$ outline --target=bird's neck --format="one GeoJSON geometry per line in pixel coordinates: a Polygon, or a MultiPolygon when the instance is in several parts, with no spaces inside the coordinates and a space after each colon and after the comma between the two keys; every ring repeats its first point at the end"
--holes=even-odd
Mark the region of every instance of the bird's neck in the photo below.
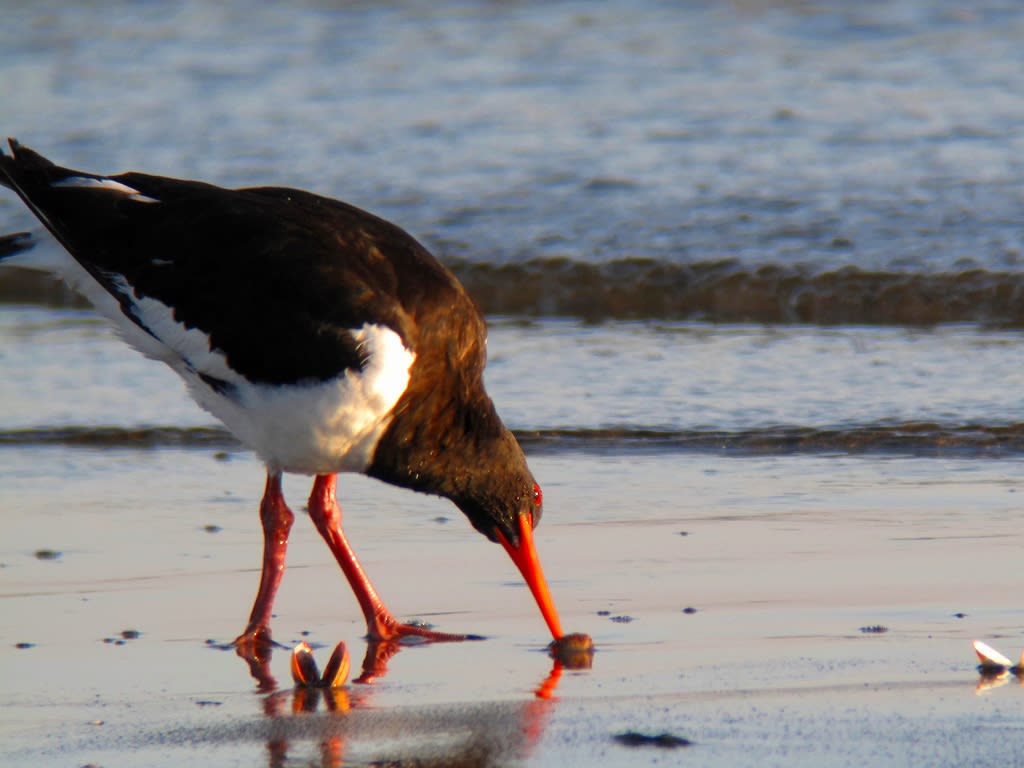
{"type": "Polygon", "coordinates": [[[426,493],[447,497],[458,503],[461,499],[481,493],[502,474],[519,474],[520,467],[525,468],[525,460],[517,441],[498,416],[492,402],[485,392],[479,391],[466,398],[453,398],[442,393],[422,393],[405,398],[397,405],[390,425],[381,437],[366,473],[386,482],[426,493]]]}

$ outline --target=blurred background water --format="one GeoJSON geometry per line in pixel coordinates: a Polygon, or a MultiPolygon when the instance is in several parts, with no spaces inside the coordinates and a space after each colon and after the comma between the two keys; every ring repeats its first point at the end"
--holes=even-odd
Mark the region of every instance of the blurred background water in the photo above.
{"type": "MultiPolygon", "coordinates": [[[[1024,278],[1019,210],[1024,199],[1024,100],[1017,82],[1024,67],[1024,7],[1008,2],[710,2],[248,3],[7,3],[0,26],[0,108],[4,131],[64,165],[102,173],[131,169],[237,185],[292,185],[336,196],[392,219],[421,239],[464,280],[491,320],[489,385],[504,416],[534,449],[640,446],[770,450],[961,450],[990,456],[1024,449],[1020,399],[1024,278]]],[[[188,430],[213,424],[188,402],[172,375],[133,356],[68,292],[33,275],[0,268],[0,424],[6,442],[83,439],[80,429],[162,427],[173,431],[107,433],[97,440],[205,441],[223,436],[188,430]]],[[[14,195],[0,196],[2,231],[32,230],[35,222],[14,195]]]]}

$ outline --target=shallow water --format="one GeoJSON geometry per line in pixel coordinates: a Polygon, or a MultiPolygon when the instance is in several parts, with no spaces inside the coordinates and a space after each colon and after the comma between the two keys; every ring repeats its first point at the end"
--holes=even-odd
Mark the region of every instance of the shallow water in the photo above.
{"type": "MultiPolygon", "coordinates": [[[[560,320],[522,322],[498,318],[491,321],[487,385],[505,420],[533,450],[751,450],[764,452],[881,450],[915,454],[951,452],[991,457],[1024,451],[1019,392],[1024,384],[1024,337],[1013,331],[982,330],[971,326],[941,326],[930,330],[863,327],[837,328],[614,322],[592,325],[560,320]]],[[[8,444],[65,443],[151,447],[178,445],[237,447],[228,434],[189,400],[180,381],[162,365],[145,359],[121,343],[107,325],[90,312],[0,305],[0,362],[9,373],[0,380],[0,442],[8,444]]]]}
{"type": "MultiPolygon", "coordinates": [[[[272,658],[273,692],[219,645],[239,632],[258,582],[260,465],[188,398],[172,373],[130,351],[68,291],[24,272],[0,271],[0,765],[276,765],[299,764],[630,765],[638,762],[787,765],[1012,765],[1022,762],[1019,681],[980,689],[969,640],[983,637],[1014,659],[1024,642],[1019,594],[1019,488],[1024,459],[1021,227],[1024,9],[1013,3],[900,2],[514,3],[310,3],[7,4],[0,27],[0,107],[6,132],[65,165],[100,172],[135,169],[232,185],[292,185],[340,197],[399,222],[450,264],[490,316],[488,387],[545,489],[546,513],[537,541],[566,628],[592,633],[599,648],[593,668],[552,679],[542,623],[514,568],[447,503],[346,476],[339,491],[353,543],[395,613],[489,636],[482,644],[404,648],[375,685],[348,685],[349,712],[302,712],[289,684],[285,651],[272,658]],[[628,730],[682,735],[695,743],[677,751],[621,746],[613,737],[628,730]]],[[[278,641],[310,640],[322,661],[338,639],[349,643],[356,668],[365,649],[358,612],[326,550],[299,515],[274,627],[278,641]]],[[[0,234],[36,228],[14,195],[0,194],[0,234]]],[[[308,481],[289,477],[285,491],[298,512],[308,481]]]]}

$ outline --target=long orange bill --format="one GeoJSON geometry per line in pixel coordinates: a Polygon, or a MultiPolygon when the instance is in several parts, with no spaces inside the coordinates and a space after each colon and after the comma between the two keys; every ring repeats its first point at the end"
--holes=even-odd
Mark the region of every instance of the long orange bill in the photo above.
{"type": "Polygon", "coordinates": [[[500,542],[522,574],[533,595],[544,618],[555,640],[560,640],[563,636],[559,618],[544,576],[542,568],[533,543],[532,524],[527,514],[519,517],[519,547],[513,546],[500,531],[496,534],[500,542]]]}

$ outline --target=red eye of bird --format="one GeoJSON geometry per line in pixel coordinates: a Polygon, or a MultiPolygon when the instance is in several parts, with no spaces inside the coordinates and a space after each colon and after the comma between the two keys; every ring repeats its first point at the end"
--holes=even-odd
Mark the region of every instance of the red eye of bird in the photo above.
{"type": "Polygon", "coordinates": [[[534,505],[538,508],[542,506],[543,502],[543,495],[541,490],[538,484],[534,482],[533,489],[533,493],[534,505]]]}

